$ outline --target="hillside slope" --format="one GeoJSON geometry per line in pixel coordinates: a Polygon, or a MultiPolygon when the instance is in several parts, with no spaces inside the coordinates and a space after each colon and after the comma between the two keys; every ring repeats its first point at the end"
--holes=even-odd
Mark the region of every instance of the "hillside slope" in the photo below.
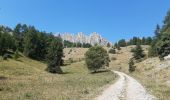
{"type": "Polygon", "coordinates": [[[38,61],[32,60],[23,56],[17,60],[9,59],[6,61],[0,61],[0,100],[29,100],[27,99],[34,100],[81,100],[88,100],[98,94],[99,90],[100,91],[109,84],[111,84],[115,78],[116,77],[113,73],[109,71],[107,72],[94,74],[90,74],[83,61],[79,62],[73,63],[70,65],[65,66],[61,67],[63,70],[64,74],[59,75],[57,74],[51,74],[45,71],[46,66],[47,65],[43,63],[38,61]]]}
{"type": "MultiPolygon", "coordinates": [[[[135,64],[136,68],[136,71],[132,73],[129,73],[128,70],[128,66],[129,60],[132,56],[131,49],[135,47],[133,46],[127,46],[129,47],[124,47],[116,54],[110,56],[116,58],[116,60],[112,60],[112,61],[110,64],[111,68],[114,70],[120,71],[125,73],[137,79],[142,85],[146,87],[149,92],[154,95],[161,100],[169,100],[170,98],[170,88],[169,84],[170,78],[170,61],[164,61],[162,62],[158,59],[160,58],[150,58],[146,59],[141,62],[135,64]]],[[[148,46],[142,46],[146,54],[147,54],[148,50],[148,46]]]]}

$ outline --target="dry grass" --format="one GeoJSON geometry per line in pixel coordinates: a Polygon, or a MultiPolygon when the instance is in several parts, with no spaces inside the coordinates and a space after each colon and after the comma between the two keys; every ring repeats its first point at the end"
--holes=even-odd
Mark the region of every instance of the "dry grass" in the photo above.
{"type": "Polygon", "coordinates": [[[29,100],[27,99],[34,100],[83,100],[87,100],[91,99],[97,95],[105,86],[108,86],[105,84],[111,84],[115,79],[115,75],[111,72],[110,71],[101,73],[94,74],[90,74],[87,69],[83,62],[80,62],[74,63],[70,65],[62,67],[62,68],[65,73],[65,74],[60,75],[56,74],[51,74],[44,71],[46,67],[47,66],[43,63],[23,57],[17,61],[10,59],[7,61],[0,61],[0,100],[29,100]]]}
{"type": "MultiPolygon", "coordinates": [[[[147,88],[150,93],[154,95],[161,100],[170,100],[170,85],[169,87],[170,81],[170,67],[164,69],[158,70],[157,69],[158,66],[164,62],[160,62],[158,58],[150,58],[145,60],[141,62],[136,64],[136,71],[132,73],[129,73],[128,70],[128,64],[129,58],[133,57],[132,56],[132,53],[130,52],[131,48],[134,48],[134,46],[130,46],[128,47],[121,48],[123,49],[119,51],[118,54],[111,55],[112,57],[116,57],[118,59],[111,62],[110,65],[112,68],[112,69],[124,72],[132,76],[136,79],[147,88]]],[[[149,46],[142,46],[145,51],[146,54],[149,46]]]]}
{"type": "Polygon", "coordinates": [[[71,58],[75,61],[79,61],[80,58],[80,60],[85,58],[84,57],[85,52],[89,49],[87,48],[66,48],[64,49],[64,53],[65,57],[64,60],[69,60],[69,58],[71,58]]]}
{"type": "Polygon", "coordinates": [[[168,83],[166,82],[170,81],[170,67],[169,67],[162,69],[158,69],[159,65],[163,63],[159,61],[159,58],[150,58],[146,60],[135,65],[137,66],[137,67],[135,72],[131,74],[135,77],[140,80],[141,84],[142,82],[143,84],[150,92],[156,96],[161,100],[170,100],[170,87],[168,83]]]}

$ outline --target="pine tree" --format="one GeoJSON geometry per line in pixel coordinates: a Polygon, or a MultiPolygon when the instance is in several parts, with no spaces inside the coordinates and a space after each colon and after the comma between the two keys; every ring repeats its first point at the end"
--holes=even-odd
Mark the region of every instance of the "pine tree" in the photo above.
{"type": "Polygon", "coordinates": [[[23,52],[24,48],[24,42],[23,44],[24,40],[24,36],[27,30],[27,25],[23,24],[25,25],[17,24],[15,28],[14,27],[13,36],[15,40],[16,49],[17,47],[19,51],[23,52]]]}
{"type": "Polygon", "coordinates": [[[118,41],[118,45],[121,47],[125,47],[126,46],[126,42],[125,39],[122,39],[118,41]]]}
{"type": "Polygon", "coordinates": [[[161,30],[159,25],[157,24],[155,31],[155,36],[156,38],[160,38],[160,34],[161,30]]]}
{"type": "Polygon", "coordinates": [[[111,46],[111,45],[108,41],[107,46],[109,49],[111,46]]]}
{"type": "Polygon", "coordinates": [[[145,55],[140,44],[137,44],[135,50],[134,48],[133,57],[135,60],[138,60],[144,57],[145,55]]]}
{"type": "Polygon", "coordinates": [[[52,73],[56,73],[61,74],[63,73],[61,67],[60,69],[61,60],[62,62],[63,53],[63,49],[62,40],[59,38],[56,39],[56,38],[52,40],[48,49],[47,60],[48,66],[46,70],[52,73]]]}
{"type": "Polygon", "coordinates": [[[130,59],[129,64],[129,72],[131,72],[135,71],[136,66],[134,66],[134,64],[133,59],[130,59]]]}

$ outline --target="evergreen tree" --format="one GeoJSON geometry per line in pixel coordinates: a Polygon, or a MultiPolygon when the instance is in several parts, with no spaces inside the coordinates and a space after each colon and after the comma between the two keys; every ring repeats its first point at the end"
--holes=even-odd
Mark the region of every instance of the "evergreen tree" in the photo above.
{"type": "Polygon", "coordinates": [[[36,59],[36,49],[35,51],[36,45],[36,35],[37,35],[36,31],[34,27],[30,26],[28,29],[28,31],[25,35],[24,42],[24,52],[25,56],[36,59]]]}
{"type": "Polygon", "coordinates": [[[146,40],[144,36],[142,39],[142,45],[146,45],[146,40]]]}
{"type": "Polygon", "coordinates": [[[146,40],[145,44],[147,45],[151,45],[152,41],[152,38],[151,37],[147,37],[146,40]]]}
{"type": "Polygon", "coordinates": [[[109,49],[111,46],[111,45],[108,41],[107,46],[109,49]]]}
{"type": "Polygon", "coordinates": [[[137,44],[135,50],[134,48],[133,57],[135,60],[138,60],[144,57],[145,55],[143,51],[141,46],[139,45],[141,44],[137,44]]]}
{"type": "Polygon", "coordinates": [[[114,45],[114,48],[117,48],[118,46],[117,41],[114,45]]]}
{"type": "Polygon", "coordinates": [[[24,23],[24,25],[19,24],[18,23],[14,29],[13,34],[15,41],[16,48],[20,51],[23,52],[24,48],[23,44],[24,45],[23,43],[24,41],[24,37],[26,30],[27,32],[27,27],[24,23]]]}
{"type": "Polygon", "coordinates": [[[133,45],[137,45],[138,43],[138,38],[137,37],[133,37],[132,42],[133,40],[133,45]]]}
{"type": "Polygon", "coordinates": [[[46,70],[52,73],[56,73],[61,74],[63,73],[61,67],[60,69],[60,65],[62,60],[63,54],[63,49],[62,40],[59,38],[55,38],[55,40],[54,38],[50,44],[49,48],[48,49],[47,60],[48,66],[46,70]]]}
{"type": "Polygon", "coordinates": [[[168,33],[163,33],[161,37],[162,38],[158,40],[157,43],[156,47],[157,47],[159,57],[161,58],[159,59],[163,59],[164,57],[169,55],[170,53],[170,32],[168,33]]]}
{"type": "Polygon", "coordinates": [[[158,38],[160,37],[160,34],[161,30],[159,25],[157,25],[156,28],[155,33],[155,37],[158,38]]]}
{"type": "Polygon", "coordinates": [[[131,72],[135,71],[136,66],[134,66],[134,64],[133,59],[130,59],[129,64],[129,72],[131,72]]]}
{"type": "Polygon", "coordinates": [[[122,39],[118,41],[118,45],[121,47],[125,47],[126,46],[126,42],[125,39],[122,39]]]}
{"type": "Polygon", "coordinates": [[[5,28],[6,27],[0,27],[0,55],[4,55],[9,49],[13,50],[14,46],[14,40],[11,34],[6,31],[5,28]]]}

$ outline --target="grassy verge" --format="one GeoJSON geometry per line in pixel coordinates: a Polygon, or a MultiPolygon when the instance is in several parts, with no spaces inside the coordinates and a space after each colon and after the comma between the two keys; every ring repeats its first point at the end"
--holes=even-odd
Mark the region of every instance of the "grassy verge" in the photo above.
{"type": "Polygon", "coordinates": [[[158,98],[160,99],[158,100],[170,100],[170,86],[166,85],[169,84],[165,82],[170,79],[168,79],[168,78],[170,74],[170,71],[169,73],[170,69],[168,68],[163,70],[162,70],[158,72],[150,71],[137,71],[131,74],[134,77],[138,80],[144,85],[142,86],[145,86],[150,93],[154,95],[158,98]]]}
{"type": "Polygon", "coordinates": [[[22,58],[21,58],[17,61],[9,59],[8,61],[1,61],[0,64],[0,100],[29,100],[27,99],[34,100],[83,100],[87,100],[91,99],[97,95],[106,85],[106,84],[110,84],[115,80],[115,76],[111,71],[107,72],[92,74],[89,73],[85,65],[84,66],[84,62],[80,62],[74,63],[70,65],[62,67],[62,68],[65,73],[65,74],[60,75],[56,74],[51,74],[44,71],[46,67],[46,65],[40,62],[36,61],[24,57],[22,58]]]}

